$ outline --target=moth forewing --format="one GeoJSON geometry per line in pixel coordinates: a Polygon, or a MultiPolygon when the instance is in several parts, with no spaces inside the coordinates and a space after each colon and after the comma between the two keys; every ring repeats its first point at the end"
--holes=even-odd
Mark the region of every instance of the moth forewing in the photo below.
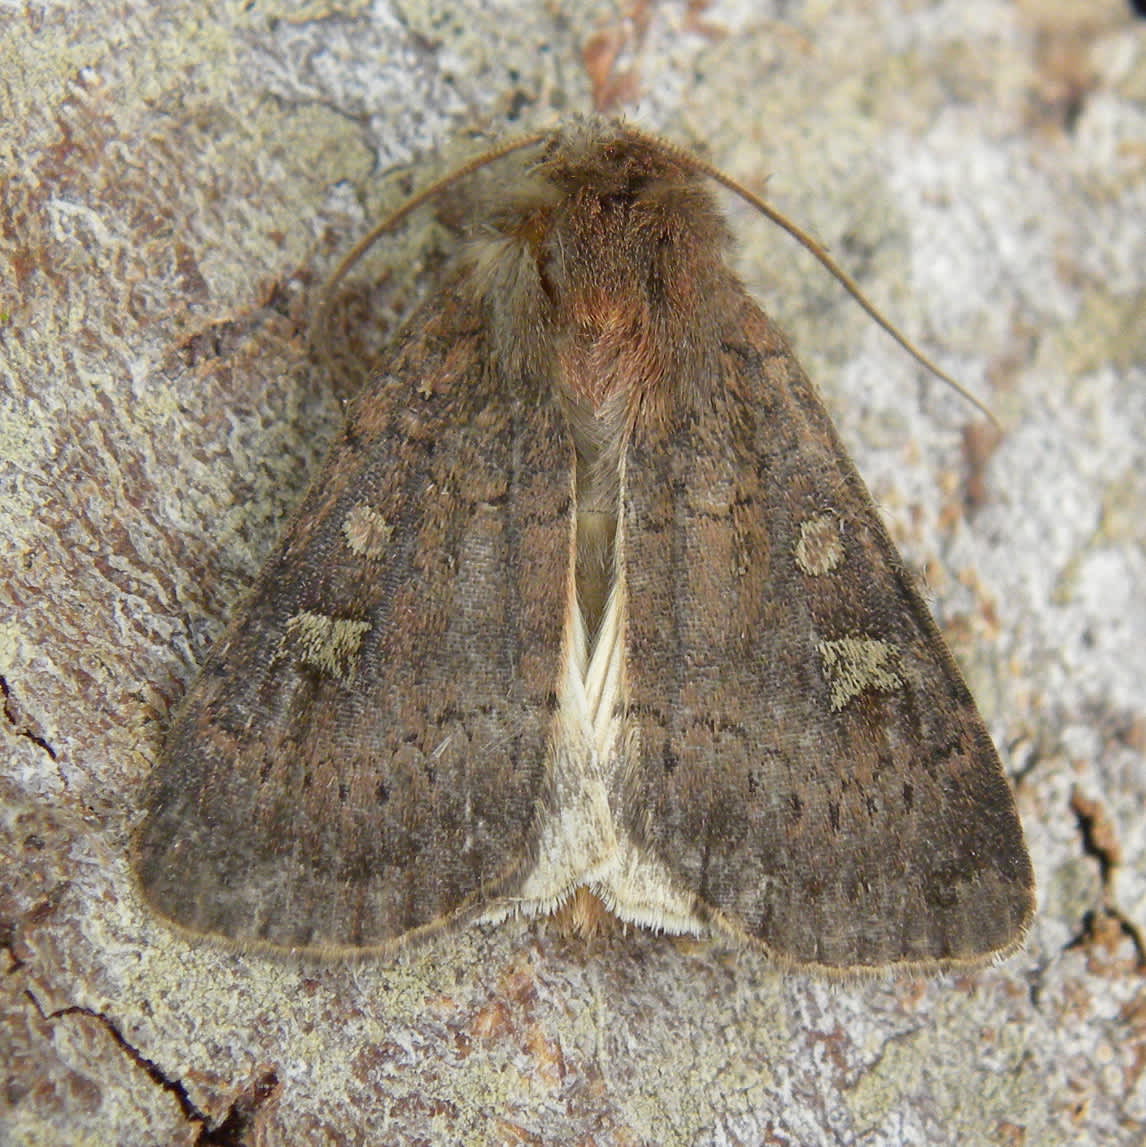
{"type": "Polygon", "coordinates": [[[571,517],[570,458],[559,410],[538,406],[488,364],[482,311],[457,291],[444,291],[413,316],[390,362],[355,401],[345,430],[245,603],[231,622],[174,721],[137,843],[135,868],[153,907],[185,927],[247,944],[327,952],[382,949],[475,913],[494,895],[513,894],[533,859],[548,791],[547,750],[560,652],[571,517]]]}
{"type": "Polygon", "coordinates": [[[989,958],[1018,944],[1031,912],[1031,873],[1014,807],[999,761],[963,682],[812,388],[773,324],[731,283],[721,382],[697,398],[683,397],[676,418],[635,435],[628,455],[625,523],[630,602],[631,705],[649,714],[643,768],[626,789],[621,817],[639,842],[726,927],[786,960],[827,969],[957,964],[989,958]],[[658,531],[669,533],[675,563],[656,560],[666,547],[658,531]],[[826,524],[837,517],[848,525],[828,538],[826,524]],[[824,533],[814,558],[809,538],[824,533]],[[677,623],[666,627],[664,602],[677,623]]]}
{"type": "Polygon", "coordinates": [[[722,933],[809,969],[936,968],[991,959],[1018,945],[1032,913],[1033,877],[1007,781],[974,704],[813,390],[777,329],[747,296],[725,261],[726,230],[694,160],[623,125],[592,122],[553,133],[520,188],[507,184],[455,275],[403,328],[388,365],[355,402],[347,429],[175,720],[139,838],[135,864],[148,900],[185,928],[251,944],[331,952],[386,950],[450,922],[568,908],[584,925],[598,900],[623,919],[672,932],[722,933]]]}

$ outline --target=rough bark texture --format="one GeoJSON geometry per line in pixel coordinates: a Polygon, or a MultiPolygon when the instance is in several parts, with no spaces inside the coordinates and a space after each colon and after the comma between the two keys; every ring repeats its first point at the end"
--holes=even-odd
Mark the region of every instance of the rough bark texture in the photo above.
{"type": "MultiPolygon", "coordinates": [[[[542,6],[456,5],[200,5],[175,2],[8,8],[0,18],[0,871],[0,935],[8,952],[0,1028],[0,1138],[13,1144],[588,1143],[1134,1144],[1146,1125],[1146,822],[1146,599],[1146,232],[1146,42],[1121,2],[1022,1],[771,4],[542,6]],[[316,281],[382,207],[464,155],[467,129],[518,129],[570,111],[638,106],[644,126],[707,148],[713,159],[772,198],[818,233],[901,324],[993,406],[1004,429],[996,435],[886,340],[824,275],[778,237],[734,210],[748,282],[794,341],[907,558],[925,570],[936,610],[1013,776],[1040,886],[1040,913],[1025,951],[994,970],[933,981],[824,982],[780,974],[759,957],[632,932],[584,944],[524,922],[460,932],[401,961],[299,965],[186,940],[148,915],[128,878],[127,844],[167,720],[334,434],[348,386],[308,362],[303,339],[316,281]]],[[[364,362],[435,259],[438,232],[417,223],[375,257],[371,279],[339,314],[364,362]]]]}

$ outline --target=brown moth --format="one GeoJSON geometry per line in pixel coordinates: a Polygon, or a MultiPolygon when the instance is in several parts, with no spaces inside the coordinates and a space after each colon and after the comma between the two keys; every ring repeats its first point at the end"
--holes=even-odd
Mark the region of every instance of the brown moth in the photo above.
{"type": "Polygon", "coordinates": [[[181,927],[249,945],[335,953],[386,951],[447,924],[600,902],[620,919],[674,933],[725,933],[786,962],[824,971],[976,964],[1015,949],[1033,914],[1033,877],[1014,803],[994,748],[965,685],[813,389],[781,334],[725,264],[728,235],[695,160],[623,125],[590,123],[554,132],[521,179],[484,213],[455,272],[401,330],[387,365],[353,402],[342,435],[245,603],[210,656],[174,722],[137,843],[135,866],[150,905],[181,927]]]}

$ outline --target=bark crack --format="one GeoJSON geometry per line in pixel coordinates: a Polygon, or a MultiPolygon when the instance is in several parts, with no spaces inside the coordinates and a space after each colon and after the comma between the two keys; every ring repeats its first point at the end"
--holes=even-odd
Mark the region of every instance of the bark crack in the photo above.
{"type": "Polygon", "coordinates": [[[1094,858],[1098,866],[1102,890],[1102,904],[1084,915],[1080,933],[1067,948],[1098,945],[1111,949],[1123,939],[1129,939],[1134,949],[1138,972],[1146,972],[1146,938],[1141,927],[1119,908],[1114,899],[1113,875],[1123,858],[1115,827],[1101,801],[1088,798],[1076,787],[1071,798],[1071,807],[1077,820],[1084,853],[1094,858]]]}
{"type": "Polygon", "coordinates": [[[179,1079],[168,1076],[155,1061],[146,1056],[128,1040],[114,1020],[102,1012],[77,1005],[72,1005],[46,1012],[31,991],[25,991],[26,995],[43,1019],[50,1022],[74,1015],[88,1017],[99,1023],[122,1052],[161,1089],[173,1096],[186,1121],[199,1124],[200,1130],[196,1141],[197,1147],[247,1147],[258,1110],[279,1090],[279,1081],[274,1070],[264,1071],[233,1100],[224,1118],[211,1128],[209,1116],[193,1102],[186,1087],[179,1079]]]}
{"type": "Polygon", "coordinates": [[[54,763],[58,758],[57,752],[43,735],[37,722],[22,716],[19,706],[12,696],[11,688],[5,677],[0,676],[0,692],[4,716],[16,735],[30,741],[46,753],[54,763]]]}

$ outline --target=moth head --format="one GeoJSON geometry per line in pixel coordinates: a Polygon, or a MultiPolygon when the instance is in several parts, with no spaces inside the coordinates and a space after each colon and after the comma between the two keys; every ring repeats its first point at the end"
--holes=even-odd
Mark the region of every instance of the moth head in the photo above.
{"type": "Polygon", "coordinates": [[[631,387],[688,357],[697,341],[694,333],[715,321],[730,278],[724,260],[729,234],[705,181],[686,155],[623,124],[583,121],[552,135],[524,177],[504,185],[489,206],[471,253],[474,284],[492,317],[496,356],[514,369],[547,370],[559,354],[578,360],[580,372],[607,390],[619,369],[631,387]],[[611,368],[620,355],[630,360],[611,368]]]}

